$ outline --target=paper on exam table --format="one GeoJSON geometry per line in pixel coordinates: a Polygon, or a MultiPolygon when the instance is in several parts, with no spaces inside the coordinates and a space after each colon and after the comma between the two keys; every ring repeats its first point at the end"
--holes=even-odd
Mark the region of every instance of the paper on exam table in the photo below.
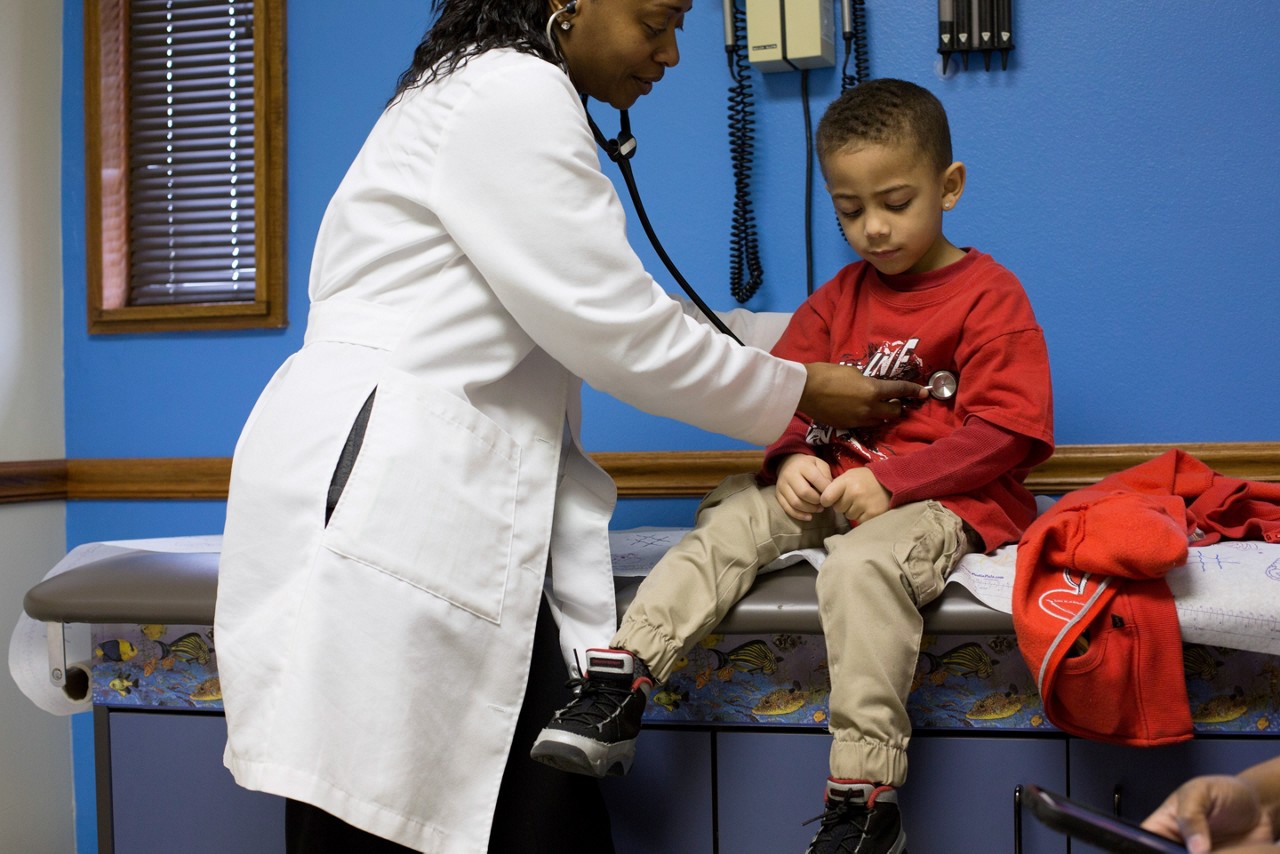
{"type": "MultiPolygon", "coordinates": [[[[1256,541],[1223,541],[1212,545],[1190,548],[1188,562],[1170,571],[1165,577],[1174,596],[1183,640],[1280,656],[1280,545],[1256,541]]],[[[966,555],[949,580],[963,585],[990,607],[1010,613],[1016,566],[1016,547],[1007,546],[990,555],[966,555]]]]}
{"type": "MultiPolygon", "coordinates": [[[[1165,575],[1175,599],[1183,640],[1280,656],[1280,545],[1256,541],[1224,541],[1216,544],[1190,549],[1188,562],[1165,575]]],[[[1008,545],[989,555],[966,555],[947,581],[964,586],[987,606],[1005,613],[1012,613],[1012,593],[1016,570],[1016,546],[1008,545]]],[[[610,532],[616,575],[644,575],[687,530],[682,528],[653,528],[610,532]]],[[[775,569],[804,560],[818,568],[826,557],[822,549],[811,549],[784,554],[765,569],[775,569]]]]}

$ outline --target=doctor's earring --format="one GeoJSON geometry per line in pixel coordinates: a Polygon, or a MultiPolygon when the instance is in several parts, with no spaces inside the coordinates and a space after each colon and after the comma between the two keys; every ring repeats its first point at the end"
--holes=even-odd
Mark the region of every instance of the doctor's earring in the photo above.
{"type": "Polygon", "coordinates": [[[562,31],[568,31],[573,27],[572,22],[567,19],[567,17],[576,13],[578,5],[578,0],[571,0],[555,14],[567,16],[559,21],[559,26],[562,31]]]}

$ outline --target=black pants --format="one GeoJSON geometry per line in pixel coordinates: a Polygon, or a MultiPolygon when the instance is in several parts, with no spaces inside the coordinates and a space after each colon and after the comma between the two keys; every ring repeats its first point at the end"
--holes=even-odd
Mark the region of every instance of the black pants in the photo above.
{"type": "MultiPolygon", "coordinates": [[[[606,808],[596,779],[558,771],[528,758],[532,743],[553,712],[568,701],[567,673],[559,647],[555,623],[544,600],[539,611],[527,693],[516,726],[514,739],[497,800],[489,850],[494,854],[610,854],[614,851],[606,808]]],[[[411,850],[353,827],[309,804],[291,800],[286,803],[286,854],[398,854],[411,850]]]]}

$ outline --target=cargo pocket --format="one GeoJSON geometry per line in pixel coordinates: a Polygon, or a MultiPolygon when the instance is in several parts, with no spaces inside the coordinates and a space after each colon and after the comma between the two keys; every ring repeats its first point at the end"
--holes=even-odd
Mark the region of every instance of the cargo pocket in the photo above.
{"type": "Polygon", "coordinates": [[[392,576],[490,622],[499,623],[512,553],[513,526],[520,471],[520,448],[506,432],[463,400],[401,374],[381,379],[356,460],[323,535],[323,545],[331,551],[392,576]]]}
{"type": "Polygon", "coordinates": [[[929,604],[940,594],[951,571],[969,549],[969,543],[960,518],[937,502],[932,500],[924,502],[908,533],[893,546],[895,557],[904,571],[903,580],[917,609],[929,604]]]}

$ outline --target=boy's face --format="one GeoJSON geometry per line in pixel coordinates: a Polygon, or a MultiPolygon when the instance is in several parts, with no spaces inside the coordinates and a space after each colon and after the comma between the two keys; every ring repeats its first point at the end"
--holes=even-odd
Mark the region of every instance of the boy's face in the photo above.
{"type": "Polygon", "coordinates": [[[959,260],[964,254],[948,242],[942,232],[942,212],[953,207],[964,189],[964,164],[956,162],[939,174],[933,164],[912,146],[871,144],[831,152],[823,161],[823,170],[839,222],[849,243],[858,254],[884,275],[927,272],[959,260]]]}

